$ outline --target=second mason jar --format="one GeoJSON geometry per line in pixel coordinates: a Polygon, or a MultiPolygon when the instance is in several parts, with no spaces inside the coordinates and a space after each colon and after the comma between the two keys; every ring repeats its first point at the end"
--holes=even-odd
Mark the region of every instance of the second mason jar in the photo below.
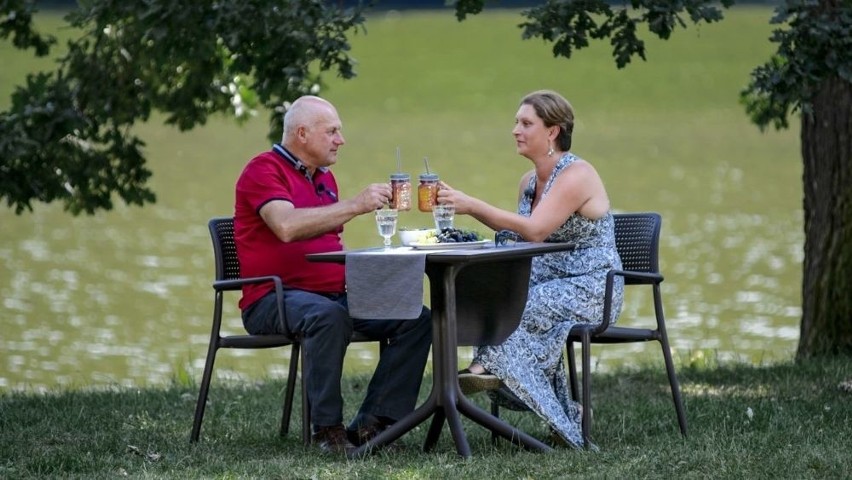
{"type": "Polygon", "coordinates": [[[431,212],[433,207],[437,202],[437,194],[439,178],[438,174],[424,173],[419,175],[418,198],[418,207],[421,212],[431,212]]]}

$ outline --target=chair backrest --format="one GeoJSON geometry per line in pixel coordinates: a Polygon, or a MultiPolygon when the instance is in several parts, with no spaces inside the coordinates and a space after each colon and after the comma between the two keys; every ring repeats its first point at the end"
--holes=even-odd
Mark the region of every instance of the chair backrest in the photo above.
{"type": "Polygon", "coordinates": [[[216,271],[215,276],[216,281],[225,280],[240,279],[240,267],[234,239],[234,223],[232,217],[217,217],[211,219],[208,224],[213,244],[216,271]]]}
{"type": "MultiPolygon", "coordinates": [[[[647,213],[636,213],[614,214],[616,247],[622,262],[622,269],[626,271],[632,271],[650,273],[659,273],[658,253],[661,224],[661,216],[656,213],[651,212],[647,213]]],[[[628,279],[626,283],[633,283],[628,279]]]]}

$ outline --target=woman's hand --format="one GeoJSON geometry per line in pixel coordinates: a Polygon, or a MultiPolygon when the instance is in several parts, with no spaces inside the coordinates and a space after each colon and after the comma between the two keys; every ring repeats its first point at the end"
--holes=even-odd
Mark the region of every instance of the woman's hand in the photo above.
{"type": "Polygon", "coordinates": [[[438,185],[437,199],[439,204],[453,204],[455,207],[455,212],[458,214],[471,214],[475,198],[466,195],[463,191],[454,189],[443,181],[440,181],[438,185]]]}

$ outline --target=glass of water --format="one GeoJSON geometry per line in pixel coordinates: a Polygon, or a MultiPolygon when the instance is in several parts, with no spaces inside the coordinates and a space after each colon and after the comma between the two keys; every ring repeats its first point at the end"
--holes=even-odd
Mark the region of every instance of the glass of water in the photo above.
{"type": "Polygon", "coordinates": [[[391,244],[391,239],[396,232],[398,213],[398,209],[383,208],[376,211],[376,215],[375,215],[378,232],[384,239],[383,243],[385,248],[390,248],[391,244]]]}
{"type": "Polygon", "coordinates": [[[432,211],[435,224],[438,234],[447,228],[452,228],[454,223],[454,214],[455,212],[454,205],[450,204],[437,204],[433,206],[432,211]]]}

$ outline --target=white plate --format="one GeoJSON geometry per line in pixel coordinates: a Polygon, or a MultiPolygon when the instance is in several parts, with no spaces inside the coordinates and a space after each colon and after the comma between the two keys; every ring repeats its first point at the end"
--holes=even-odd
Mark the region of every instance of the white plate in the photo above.
{"type": "Polygon", "coordinates": [[[476,249],[483,248],[486,244],[490,243],[490,240],[478,240],[480,241],[467,242],[445,243],[411,243],[410,246],[419,250],[435,250],[458,249],[463,249],[467,248],[472,249],[476,249]]]}

